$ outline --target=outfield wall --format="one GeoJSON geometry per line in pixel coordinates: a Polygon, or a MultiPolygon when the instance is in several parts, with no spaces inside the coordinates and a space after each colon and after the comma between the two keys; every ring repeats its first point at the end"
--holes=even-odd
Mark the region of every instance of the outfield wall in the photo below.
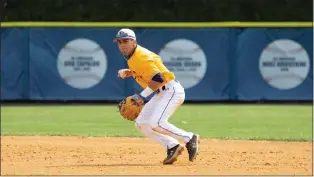
{"type": "MultiPolygon", "coordinates": [[[[160,55],[170,70],[176,74],[178,79],[186,89],[186,100],[198,100],[202,101],[223,100],[253,101],[258,100],[313,100],[313,29],[308,27],[290,28],[242,28],[215,27],[215,28],[135,28],[139,44],[151,50],[160,55]]],[[[122,80],[117,78],[117,71],[127,66],[115,43],[112,40],[119,28],[111,27],[69,27],[65,28],[61,27],[50,28],[38,27],[7,27],[1,29],[1,100],[121,100],[126,96],[142,90],[132,79],[122,80]]]]}

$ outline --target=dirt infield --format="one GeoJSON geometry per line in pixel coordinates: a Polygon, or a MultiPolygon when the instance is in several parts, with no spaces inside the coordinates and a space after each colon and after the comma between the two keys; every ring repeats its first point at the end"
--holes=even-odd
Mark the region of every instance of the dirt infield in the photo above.
{"type": "Polygon", "coordinates": [[[10,137],[6,136],[1,138],[1,175],[312,175],[312,142],[281,142],[213,140],[201,139],[200,150],[200,154],[195,162],[188,162],[186,149],[174,165],[162,165],[162,161],[166,153],[162,146],[144,138],[93,138],[71,137],[10,137]]]}

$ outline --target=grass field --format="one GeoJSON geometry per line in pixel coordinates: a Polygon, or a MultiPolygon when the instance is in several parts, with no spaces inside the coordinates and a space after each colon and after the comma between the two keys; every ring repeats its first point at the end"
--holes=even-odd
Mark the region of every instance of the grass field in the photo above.
{"type": "MultiPolygon", "coordinates": [[[[229,139],[275,140],[294,141],[312,141],[312,106],[297,105],[196,105],[191,105],[185,104],[173,115],[169,122],[173,123],[180,128],[200,134],[202,138],[229,139]]],[[[127,121],[121,118],[115,106],[106,105],[102,106],[81,106],[2,106],[1,111],[1,135],[56,135],[101,136],[142,136],[135,127],[133,122],[127,121]]]]}

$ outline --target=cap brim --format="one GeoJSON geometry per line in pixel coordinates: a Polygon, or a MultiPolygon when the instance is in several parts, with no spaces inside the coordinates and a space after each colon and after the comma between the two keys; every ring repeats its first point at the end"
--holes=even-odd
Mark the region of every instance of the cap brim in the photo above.
{"type": "Polygon", "coordinates": [[[122,39],[131,39],[136,40],[136,38],[130,37],[118,37],[120,38],[115,38],[114,37],[113,42],[117,42],[117,40],[122,39]]]}

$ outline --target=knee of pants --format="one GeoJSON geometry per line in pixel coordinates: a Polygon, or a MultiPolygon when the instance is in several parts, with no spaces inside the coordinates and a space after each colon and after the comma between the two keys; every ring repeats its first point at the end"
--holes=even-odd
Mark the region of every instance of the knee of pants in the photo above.
{"type": "Polygon", "coordinates": [[[160,120],[158,121],[151,121],[148,123],[150,127],[151,125],[152,129],[154,129],[160,127],[164,127],[165,124],[167,124],[167,121],[160,120]]]}
{"type": "Polygon", "coordinates": [[[148,124],[139,124],[135,123],[135,125],[139,131],[143,132],[143,133],[147,132],[145,133],[150,133],[154,131],[150,125],[148,124]]]}
{"type": "Polygon", "coordinates": [[[143,122],[141,121],[136,121],[135,124],[136,127],[141,130],[142,129],[147,127],[151,127],[149,128],[153,129],[158,127],[158,122],[152,121],[143,122]]]}
{"type": "Polygon", "coordinates": [[[139,122],[135,122],[135,126],[139,129],[141,130],[141,129],[145,128],[150,127],[150,125],[146,123],[139,122]]]}
{"type": "Polygon", "coordinates": [[[162,120],[151,120],[146,122],[140,121],[136,121],[136,123],[135,123],[137,127],[145,127],[149,126],[150,128],[155,129],[159,127],[165,127],[163,126],[169,122],[162,120]]]}

